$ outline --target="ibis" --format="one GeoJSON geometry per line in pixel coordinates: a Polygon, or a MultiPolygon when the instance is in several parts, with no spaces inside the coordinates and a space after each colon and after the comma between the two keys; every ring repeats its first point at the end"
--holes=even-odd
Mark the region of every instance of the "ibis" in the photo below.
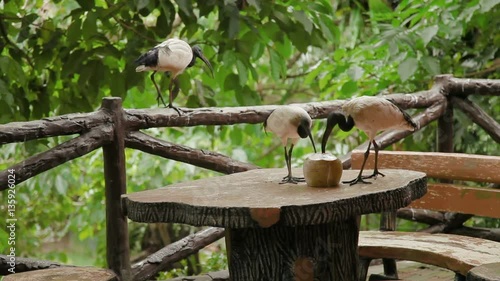
{"type": "Polygon", "coordinates": [[[417,125],[408,114],[390,100],[382,97],[364,96],[347,101],[342,107],[343,113],[335,112],[330,113],[327,118],[327,125],[322,140],[321,149],[324,154],[328,139],[334,127],[338,124],[339,128],[345,132],[349,131],[355,126],[364,132],[369,138],[368,148],[364,154],[364,160],[360,171],[357,177],[350,181],[343,181],[351,185],[358,183],[371,183],[364,180],[370,178],[375,178],[379,175],[383,176],[385,175],[379,172],[377,164],[379,147],[374,139],[379,132],[391,129],[413,131],[417,129],[417,125]],[[366,176],[361,176],[370,151],[371,144],[373,144],[375,152],[375,164],[373,174],[366,176]]]}
{"type": "Polygon", "coordinates": [[[136,72],[149,71],[153,71],[150,77],[157,91],[157,100],[162,102],[165,107],[167,107],[156,82],[154,78],[156,72],[170,72],[171,78],[169,89],[169,102],[168,107],[176,110],[180,116],[180,112],[178,108],[174,107],[172,103],[175,96],[178,94],[179,88],[177,77],[180,74],[188,67],[192,67],[195,63],[196,58],[200,58],[208,67],[213,75],[213,69],[208,59],[204,56],[200,47],[196,45],[192,47],[186,42],[182,40],[174,38],[171,38],[157,45],[156,46],[140,56],[135,62],[137,65],[136,72]]]}
{"type": "Polygon", "coordinates": [[[315,153],[316,149],[311,133],[312,120],[308,113],[301,107],[292,105],[280,106],[272,112],[264,122],[264,127],[266,132],[268,131],[272,132],[280,138],[284,148],[285,159],[288,171],[288,175],[284,177],[281,183],[290,183],[305,182],[304,178],[300,177],[293,177],[291,169],[291,160],[293,148],[300,138],[305,138],[309,137],[312,143],[315,153]],[[287,150],[288,139],[291,140],[290,148],[287,150]]]}

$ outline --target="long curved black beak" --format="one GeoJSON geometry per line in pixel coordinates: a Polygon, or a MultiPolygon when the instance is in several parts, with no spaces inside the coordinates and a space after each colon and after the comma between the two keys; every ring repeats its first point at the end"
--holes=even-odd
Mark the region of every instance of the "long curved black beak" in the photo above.
{"type": "Polygon", "coordinates": [[[308,135],[312,143],[314,150],[315,153],[317,153],[317,152],[314,141],[312,137],[311,131],[309,129],[308,131],[308,135]]]}
{"type": "Polygon", "coordinates": [[[214,77],[213,68],[209,61],[203,54],[201,50],[198,46],[192,47],[194,55],[199,58],[207,65],[211,72],[212,77],[214,77]]]}
{"type": "Polygon", "coordinates": [[[306,119],[302,119],[297,129],[297,132],[301,138],[305,138],[308,136],[310,139],[312,143],[314,150],[315,153],[318,153],[317,152],[314,141],[312,137],[311,131],[310,128],[311,122],[306,119]]]}
{"type": "Polygon", "coordinates": [[[349,131],[353,128],[355,124],[353,118],[350,116],[348,116],[346,121],[346,117],[342,114],[337,112],[333,112],[328,115],[327,120],[327,125],[324,134],[322,138],[322,143],[321,147],[322,153],[325,153],[327,141],[334,127],[338,124],[341,130],[345,132],[349,131]]]}
{"type": "Polygon", "coordinates": [[[328,141],[330,135],[333,129],[338,122],[338,120],[337,115],[336,117],[334,113],[332,113],[328,115],[327,120],[327,125],[324,133],[322,139],[321,148],[321,152],[324,154],[326,151],[326,145],[328,141]]]}

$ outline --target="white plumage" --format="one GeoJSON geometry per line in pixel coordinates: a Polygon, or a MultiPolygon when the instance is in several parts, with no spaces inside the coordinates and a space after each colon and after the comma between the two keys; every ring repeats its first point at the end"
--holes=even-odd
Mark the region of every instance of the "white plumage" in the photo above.
{"type": "Polygon", "coordinates": [[[172,105],[173,97],[176,96],[179,90],[177,76],[182,73],[185,69],[194,65],[196,57],[200,58],[209,68],[213,75],[213,70],[211,64],[204,56],[201,50],[198,46],[191,47],[188,43],[180,39],[172,38],[161,43],[140,56],[136,61],[137,65],[136,72],[149,71],[153,71],[151,78],[155,86],[158,95],[157,99],[161,100],[164,105],[167,106],[164,101],[159,88],[154,79],[154,75],[158,71],[171,73],[171,81],[169,89],[169,102],[168,107],[173,108],[180,114],[180,110],[172,105]]]}
{"type": "Polygon", "coordinates": [[[346,116],[351,116],[354,120],[355,125],[360,129],[366,133],[370,140],[374,139],[378,132],[390,129],[409,130],[413,130],[414,128],[404,116],[405,113],[398,107],[395,104],[384,98],[369,96],[361,96],[353,99],[345,103],[342,108],[346,116]]]}
{"type": "Polygon", "coordinates": [[[288,171],[288,175],[284,177],[282,183],[296,183],[304,180],[303,178],[293,177],[291,170],[291,157],[294,145],[298,142],[299,139],[309,137],[313,145],[314,151],[316,152],[315,145],[311,133],[312,120],[308,113],[301,107],[290,105],[282,106],[274,110],[268,117],[264,123],[264,127],[266,131],[271,131],[279,137],[284,147],[284,153],[288,171]],[[287,145],[290,138],[290,148],[287,152],[287,145]]]}
{"type": "Polygon", "coordinates": [[[140,65],[136,68],[136,72],[147,71],[161,71],[165,72],[170,71],[173,78],[182,73],[186,69],[193,58],[193,52],[191,46],[186,42],[182,40],[176,39],[169,39],[155,46],[150,52],[157,53],[157,57],[158,57],[156,65],[140,65]]]}
{"type": "Polygon", "coordinates": [[[301,137],[300,136],[297,131],[297,129],[302,119],[304,119],[306,123],[312,124],[312,120],[307,112],[303,108],[296,106],[283,106],[273,111],[270,115],[267,120],[267,125],[265,129],[272,132],[281,138],[282,144],[286,146],[289,138],[291,141],[291,143],[295,145],[301,137]]]}
{"type": "Polygon", "coordinates": [[[414,131],[418,127],[414,122],[409,115],[391,101],[381,97],[363,96],[358,97],[346,102],[342,107],[343,114],[337,112],[333,112],[328,116],[326,129],[322,139],[322,153],[325,153],[326,144],[334,126],[338,124],[341,130],[346,131],[350,131],[354,125],[366,133],[369,139],[368,147],[364,155],[364,160],[360,171],[358,177],[350,181],[344,181],[344,183],[355,184],[359,182],[370,183],[363,179],[374,177],[375,179],[378,175],[385,176],[378,171],[377,165],[379,148],[374,139],[378,133],[389,129],[406,130],[414,131]],[[363,169],[369,154],[371,144],[373,144],[375,151],[375,166],[373,174],[369,176],[362,176],[363,169]]]}

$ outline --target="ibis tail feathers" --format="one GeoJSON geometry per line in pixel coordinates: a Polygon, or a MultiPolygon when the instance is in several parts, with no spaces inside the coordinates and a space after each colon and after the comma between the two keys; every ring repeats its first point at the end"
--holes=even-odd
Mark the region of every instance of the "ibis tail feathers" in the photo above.
{"type": "Polygon", "coordinates": [[[147,71],[145,70],[150,70],[158,65],[158,52],[159,52],[158,48],[154,48],[141,55],[135,62],[138,65],[136,69],[136,72],[147,71]]]}
{"type": "Polygon", "coordinates": [[[394,100],[390,99],[386,99],[389,101],[400,110],[404,118],[407,123],[413,130],[414,131],[418,129],[418,125],[417,125],[409,114],[404,111],[401,107],[396,104],[394,100]]]}
{"type": "Polygon", "coordinates": [[[140,65],[136,67],[135,71],[137,72],[141,72],[149,70],[149,68],[143,65],[140,65]]]}

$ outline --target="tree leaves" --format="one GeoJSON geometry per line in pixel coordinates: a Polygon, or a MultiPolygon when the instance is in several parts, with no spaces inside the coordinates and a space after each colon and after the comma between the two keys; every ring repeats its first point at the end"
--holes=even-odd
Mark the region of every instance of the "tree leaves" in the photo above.
{"type": "Polygon", "coordinates": [[[278,52],[271,48],[268,48],[270,59],[271,77],[276,81],[280,80],[281,77],[285,75],[286,71],[286,67],[283,59],[278,52]]]}
{"type": "Polygon", "coordinates": [[[424,69],[431,75],[434,76],[440,74],[441,74],[440,64],[438,59],[433,57],[427,56],[423,56],[421,59],[422,67],[423,65],[424,69]]]}
{"type": "Polygon", "coordinates": [[[417,59],[412,57],[408,57],[402,62],[401,63],[398,68],[398,73],[402,82],[403,82],[409,79],[415,72],[418,68],[418,63],[417,59]]]}
{"type": "Polygon", "coordinates": [[[438,31],[438,27],[437,25],[433,25],[423,29],[421,32],[421,37],[423,41],[424,47],[427,46],[427,45],[437,33],[438,31]]]}

